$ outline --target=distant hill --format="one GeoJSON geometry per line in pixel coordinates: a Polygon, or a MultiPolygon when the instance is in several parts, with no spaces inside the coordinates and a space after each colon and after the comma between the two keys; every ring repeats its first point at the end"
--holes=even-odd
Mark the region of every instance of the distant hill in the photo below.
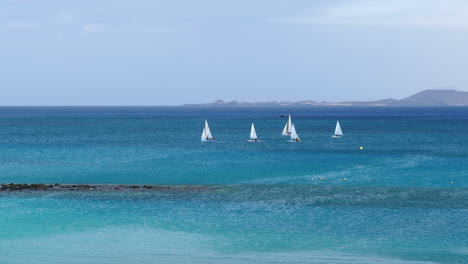
{"type": "Polygon", "coordinates": [[[398,104],[408,105],[423,106],[468,106],[468,92],[465,92],[453,90],[426,90],[403,99],[399,100],[398,104]]]}
{"type": "Polygon", "coordinates": [[[468,106],[468,92],[452,90],[425,90],[400,100],[393,98],[374,101],[360,101],[338,102],[318,102],[309,100],[294,102],[275,101],[267,102],[242,102],[234,101],[226,102],[219,100],[211,103],[199,104],[187,104],[183,106],[200,107],[262,107],[289,106],[293,107],[310,106],[468,106]]]}

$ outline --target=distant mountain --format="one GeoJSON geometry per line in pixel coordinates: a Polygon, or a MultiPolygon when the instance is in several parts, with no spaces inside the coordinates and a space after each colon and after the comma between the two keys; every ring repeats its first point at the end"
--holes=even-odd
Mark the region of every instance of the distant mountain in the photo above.
{"type": "Polygon", "coordinates": [[[403,99],[398,102],[399,104],[421,106],[468,106],[468,92],[465,92],[453,90],[426,90],[403,99]]]}
{"type": "Polygon", "coordinates": [[[338,102],[318,102],[309,100],[294,102],[275,101],[267,102],[241,102],[235,101],[225,102],[221,99],[211,103],[199,104],[187,104],[183,106],[200,107],[264,107],[289,106],[293,107],[310,106],[468,106],[468,92],[452,90],[425,90],[400,100],[393,98],[374,101],[360,101],[338,102]]]}

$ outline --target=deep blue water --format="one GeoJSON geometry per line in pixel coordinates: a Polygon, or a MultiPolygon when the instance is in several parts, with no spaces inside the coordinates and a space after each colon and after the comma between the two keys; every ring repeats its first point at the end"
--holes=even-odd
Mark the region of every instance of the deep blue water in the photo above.
{"type": "Polygon", "coordinates": [[[235,108],[216,109],[164,107],[2,107],[0,111],[0,183],[85,183],[195,185],[207,188],[199,192],[109,192],[44,193],[36,192],[0,193],[0,263],[350,263],[468,263],[468,108],[356,108],[340,107],[255,109],[235,108]],[[302,142],[292,143],[280,134],[287,119],[278,116],[290,112],[302,142]],[[209,122],[217,143],[201,143],[200,138],[205,117],[209,122]],[[260,142],[247,144],[251,121],[255,123],[260,142]],[[346,136],[338,139],[331,137],[338,119],[346,136]]]}

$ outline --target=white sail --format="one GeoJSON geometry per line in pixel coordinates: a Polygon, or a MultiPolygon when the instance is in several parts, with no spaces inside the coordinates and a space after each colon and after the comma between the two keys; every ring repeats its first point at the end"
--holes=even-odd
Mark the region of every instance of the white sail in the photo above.
{"type": "Polygon", "coordinates": [[[206,140],[206,128],[203,128],[203,130],[201,138],[202,142],[204,140],[206,140]]]}
{"type": "Polygon", "coordinates": [[[255,140],[257,139],[257,135],[255,129],[254,124],[252,123],[250,135],[250,139],[255,140]]]}
{"type": "Polygon", "coordinates": [[[339,121],[337,121],[335,131],[335,136],[343,136],[343,134],[339,121]]]}
{"type": "Polygon", "coordinates": [[[291,116],[289,113],[288,120],[288,121],[285,126],[283,130],[282,135],[286,135],[285,136],[291,135],[292,125],[293,127],[291,116]]]}
{"type": "Polygon", "coordinates": [[[205,120],[205,126],[203,130],[201,140],[212,140],[213,138],[213,137],[210,130],[207,120],[205,120]]]}
{"type": "Polygon", "coordinates": [[[284,128],[282,132],[282,135],[286,136],[289,135],[288,132],[288,123],[286,123],[284,128]]]}
{"type": "Polygon", "coordinates": [[[205,128],[206,138],[211,140],[212,138],[213,140],[213,136],[212,135],[207,121],[205,119],[205,128]]]}
{"type": "Polygon", "coordinates": [[[292,125],[291,130],[291,136],[290,134],[291,140],[295,140],[299,139],[299,137],[294,126],[295,125],[292,125]]]}

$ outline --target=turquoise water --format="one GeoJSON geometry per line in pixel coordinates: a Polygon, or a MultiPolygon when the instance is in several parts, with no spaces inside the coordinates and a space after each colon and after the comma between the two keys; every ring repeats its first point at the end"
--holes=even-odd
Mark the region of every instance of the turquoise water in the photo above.
{"type": "Polygon", "coordinates": [[[142,191],[74,192],[0,192],[0,263],[304,263],[468,263],[468,108],[327,108],[293,109],[215,109],[149,108],[0,108],[0,182],[198,185],[198,191],[178,190],[163,192],[142,191]],[[278,115],[290,112],[302,141],[298,143],[287,142],[281,131],[286,120],[278,115]],[[199,143],[205,117],[209,120],[212,132],[218,140],[215,144],[199,143]],[[261,143],[246,143],[251,122],[255,123],[261,143]],[[340,120],[345,136],[339,139],[331,138],[336,120],[340,120]]]}

